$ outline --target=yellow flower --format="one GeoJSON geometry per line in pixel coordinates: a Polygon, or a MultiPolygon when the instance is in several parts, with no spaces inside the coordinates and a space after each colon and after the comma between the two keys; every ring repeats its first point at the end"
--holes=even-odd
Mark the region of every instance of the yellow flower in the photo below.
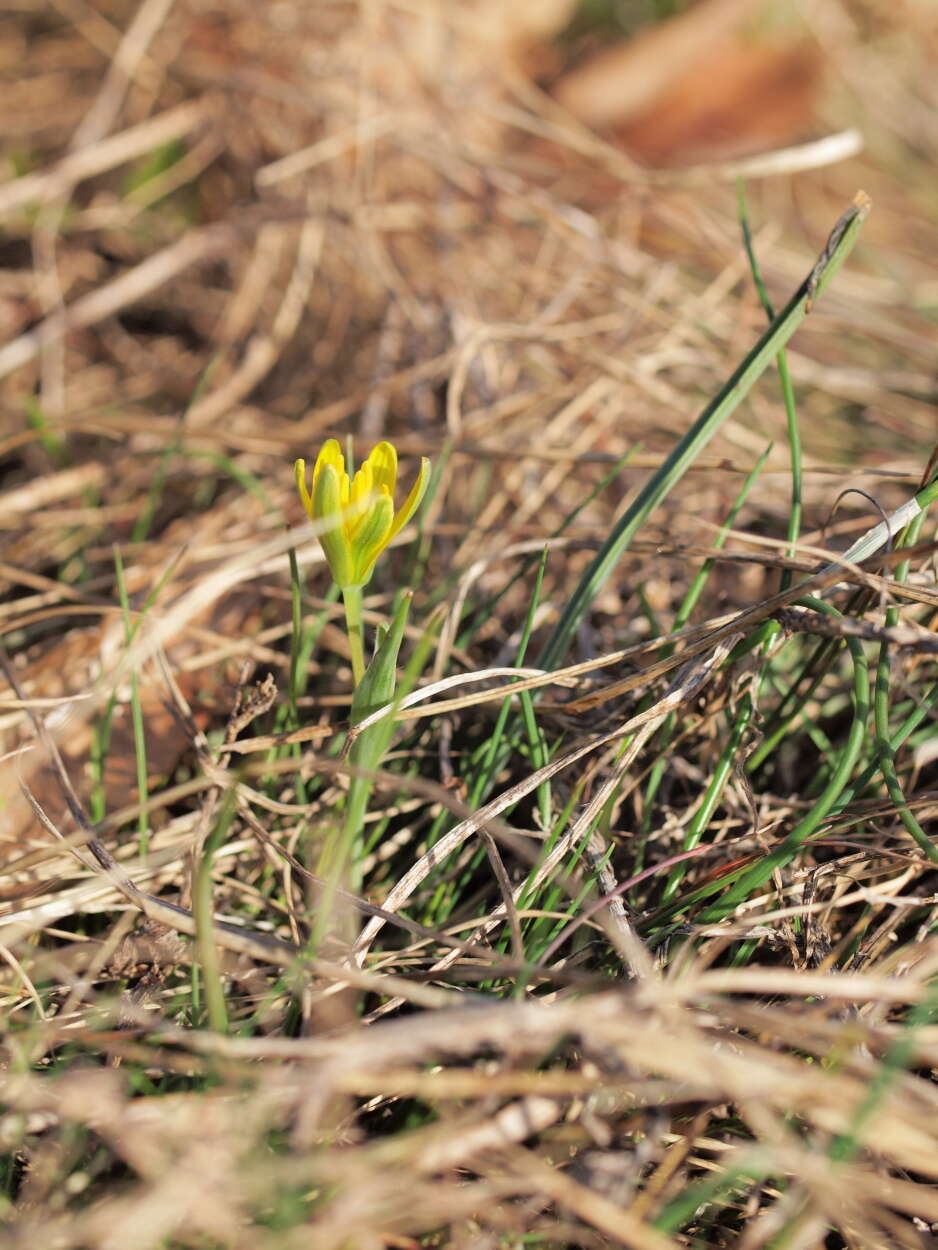
{"type": "Polygon", "coordinates": [[[402,506],[395,513],[394,494],[397,477],[397,451],[389,442],[378,443],[351,480],[346,471],[344,457],[337,439],[330,439],[321,448],[313,470],[311,491],[307,485],[306,461],[300,458],[295,461],[296,482],[302,502],[310,518],[321,525],[319,539],[334,579],[341,589],[364,586],[370,580],[377,558],[414,514],[424,494],[429,478],[429,460],[422,458],[418,478],[402,506]]]}

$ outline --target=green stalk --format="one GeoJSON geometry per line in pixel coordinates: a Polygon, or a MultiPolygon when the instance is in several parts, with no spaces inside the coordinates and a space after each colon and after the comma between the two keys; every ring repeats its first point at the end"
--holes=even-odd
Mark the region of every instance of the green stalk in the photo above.
{"type": "Polygon", "coordinates": [[[864,1129],[902,1072],[912,1066],[921,1030],[932,1024],[938,1015],[938,982],[932,980],[923,1000],[912,1007],[900,1033],[893,1039],[879,1067],[870,1082],[866,1095],[854,1111],[849,1128],[833,1140],[829,1154],[836,1162],[846,1162],[855,1157],[859,1150],[864,1129]]]}
{"type": "Polygon", "coordinates": [[[762,1152],[755,1149],[743,1156],[743,1160],[710,1177],[687,1185],[655,1216],[651,1226],[666,1234],[676,1233],[691,1221],[702,1207],[721,1199],[727,1203],[747,1186],[772,1175],[769,1164],[760,1158],[762,1152]]]}
{"type": "MultiPolygon", "coordinates": [[[[291,597],[291,634],[288,700],[283,719],[285,728],[292,729],[298,728],[300,723],[298,701],[305,688],[305,658],[303,649],[302,584],[295,548],[290,547],[289,554],[291,597]]],[[[306,784],[301,772],[298,768],[295,779],[297,802],[302,805],[307,802],[306,784]]],[[[291,748],[292,754],[299,759],[301,755],[300,745],[296,743],[291,748]]]]}
{"type": "MultiPolygon", "coordinates": [[[[883,640],[879,650],[874,691],[874,719],[876,747],[879,766],[889,795],[906,830],[927,857],[934,862],[938,862],[938,849],[908,807],[896,769],[894,755],[889,739],[889,703],[891,670],[889,644],[883,640]]],[[[900,541],[901,546],[912,545],[916,542],[926,515],[922,511],[908,526],[900,541]]],[[[886,628],[895,627],[899,621],[898,607],[888,606],[885,617],[886,628]]],[[[904,581],[908,575],[910,563],[907,559],[895,571],[896,581],[904,581]]]]}
{"type": "Polygon", "coordinates": [[[803,709],[810,701],[827,674],[830,660],[839,646],[841,641],[834,639],[821,639],[812,650],[773,712],[762,739],[745,764],[747,773],[755,773],[764,761],[772,756],[780,743],[788,734],[793,724],[802,715],[803,709]],[[801,687],[805,674],[810,675],[810,682],[806,689],[801,687]]]}
{"type": "MultiPolygon", "coordinates": [[[[138,823],[140,862],[145,864],[149,846],[148,775],[145,732],[137,671],[133,670],[130,679],[130,697],[139,806],[138,823]]],[[[130,647],[134,632],[120,551],[115,547],[115,572],[119,599],[124,618],[125,642],[130,647]]]]}
{"type": "MultiPolygon", "coordinates": [[[[529,690],[519,695],[521,716],[527,737],[532,765],[536,771],[548,763],[549,752],[543,732],[537,722],[534,707],[534,701],[529,690]]],[[[549,550],[546,546],[542,552],[515,662],[517,667],[523,665],[533,626],[536,610],[539,603],[549,550]]],[[[551,781],[545,781],[537,789],[537,802],[543,828],[547,829],[551,822],[551,781]]]]}
{"type": "Polygon", "coordinates": [[[301,678],[302,618],[302,583],[295,549],[291,547],[288,553],[290,569],[291,597],[291,639],[288,696],[288,713],[287,726],[292,729],[299,726],[299,714],[297,701],[304,683],[301,678]]]}
{"type": "MultiPolygon", "coordinates": [[[[104,772],[110,744],[113,717],[117,701],[117,690],[116,685],[112,690],[101,716],[96,724],[90,750],[91,757],[90,762],[93,786],[90,799],[91,812],[93,821],[98,822],[104,818],[106,807],[106,796],[104,782],[104,772]]],[[[124,608],[125,624],[125,641],[128,648],[134,640],[150,608],[175,569],[179,558],[178,554],[167,565],[136,615],[136,619],[131,622],[129,600],[124,608]]],[[[119,595],[123,593],[120,587],[123,570],[118,563],[116,573],[119,595]]],[[[139,718],[135,715],[133,723],[142,725],[142,714],[139,718]]],[[[140,765],[138,755],[138,779],[140,765]]]]}
{"type": "MultiPolygon", "coordinates": [[[[743,871],[721,897],[703,911],[699,919],[701,923],[712,923],[728,915],[753,892],[765,884],[776,870],[787,865],[831,811],[847,785],[865,743],[870,706],[869,676],[862,648],[857,638],[846,638],[846,644],[851,654],[854,670],[854,715],[845,746],[825,788],[810,810],[778,847],[743,871]]],[[[806,596],[800,602],[814,610],[836,618],[842,614],[822,600],[806,596]]]]}
{"type": "MultiPolygon", "coordinates": [[[[651,929],[733,884],[733,889],[704,913],[707,923],[724,915],[723,903],[730,898],[732,907],[765,882],[775,869],[788,863],[802,844],[810,838],[823,819],[839,815],[870,783],[879,770],[878,759],[866,767],[857,777],[842,784],[843,774],[852,768],[860,751],[865,730],[855,717],[848,740],[848,746],[824,792],[801,824],[767,859],[753,866],[739,866],[662,907],[643,920],[643,929],[651,929]],[[830,792],[839,789],[830,807],[826,807],[830,792]],[[819,819],[814,818],[823,803],[824,808],[819,819]]],[[[938,482],[936,478],[888,518],[863,535],[848,551],[843,558],[849,561],[865,560],[882,548],[893,534],[899,533],[938,497],[938,482]]],[[[889,748],[894,754],[926,719],[938,703],[938,682],[934,682],[901,724],[888,738],[889,748]]],[[[869,680],[864,663],[857,667],[857,655],[863,656],[856,639],[847,642],[854,659],[854,696],[856,713],[869,714],[869,680]]],[[[815,609],[837,616],[836,610],[817,600],[806,597],[800,601],[815,609]]]]}
{"type": "Polygon", "coordinates": [[[235,791],[230,790],[216,824],[205,840],[195,878],[193,892],[193,911],[196,924],[196,940],[209,1025],[215,1032],[226,1033],[228,1029],[228,1020],[219,955],[214,938],[214,928],[212,876],[214,855],[224,842],[233,819],[236,808],[235,791]]]}
{"type": "MultiPolygon", "coordinates": [[[[776,360],[781,390],[785,408],[791,472],[791,498],[787,532],[789,542],[788,555],[793,558],[796,554],[802,514],[802,462],[801,445],[793,383],[786,353],[780,350],[776,360]]],[[[775,319],[775,312],[767,291],[753,246],[743,186],[741,180],[738,187],[739,214],[744,243],[753,279],[759,298],[770,324],[775,319]]],[[[784,590],[791,584],[792,571],[787,569],[782,572],[779,589],[784,590]]]]}
{"type": "MultiPolygon", "coordinates": [[[[394,732],[394,719],[391,713],[358,733],[349,747],[348,758],[357,771],[351,778],[342,822],[326,831],[317,873],[324,880],[317,906],[317,916],[311,935],[311,949],[318,950],[324,937],[334,925],[333,911],[338,892],[344,882],[354,893],[361,889],[360,869],[362,834],[375,772],[380,768],[394,732]]],[[[397,662],[412,598],[412,591],[400,593],[389,625],[379,630],[377,651],[354,694],[350,712],[350,724],[355,727],[373,713],[402,698],[408,692],[397,683],[397,662]]]]}
{"type": "MultiPolygon", "coordinates": [[[[743,698],[729,737],[712,776],[703,799],[686,832],[683,850],[690,850],[698,845],[720,799],[751,720],[753,711],[752,699],[748,693],[743,698]]],[[[665,903],[675,896],[684,878],[687,867],[686,861],[675,865],[668,878],[661,898],[665,903]]]]}
{"type": "MultiPolygon", "coordinates": [[[[890,751],[894,754],[932,713],[938,704],[938,682],[935,682],[896,730],[891,735],[888,740],[890,751]]],[[[832,811],[833,816],[838,815],[847,808],[857,795],[862,794],[873,778],[878,768],[878,761],[870,764],[861,772],[856,781],[846,788],[832,811]]]]}
{"type": "MultiPolygon", "coordinates": [[[[645,840],[650,830],[654,801],[669,762],[668,747],[673,738],[677,717],[675,712],[670,712],[663,724],[656,740],[657,758],[651,768],[643,802],[644,812],[640,848],[635,858],[634,871],[639,871],[642,865],[645,840]]],[[[724,547],[733,525],[761,471],[771,450],[770,445],[760,456],[743,483],[721,529],[712,542],[713,549],[720,550],[724,547]]],[[[670,632],[677,633],[686,625],[708,581],[715,562],[715,558],[708,558],[701,565],[675,615],[670,632]]],[[[661,650],[662,657],[673,653],[674,647],[670,646],[661,650]]]]}
{"type": "Polygon", "coordinates": [[[362,588],[358,586],[343,587],[343,594],[353,673],[353,682],[356,689],[360,683],[365,671],[363,626],[362,615],[362,588]]]}
{"type": "MultiPolygon", "coordinates": [[[[875,554],[887,544],[892,536],[899,534],[938,498],[938,479],[935,479],[888,517],[865,533],[841,557],[841,561],[859,563],[875,554]]],[[[773,716],[773,726],[766,728],[763,740],[747,761],[747,772],[755,772],[785,734],[792,721],[801,714],[801,710],[823,678],[823,671],[813,676],[810,687],[804,691],[797,690],[802,679],[798,677],[773,716]]],[[[840,644],[836,640],[821,639],[802,672],[809,672],[840,644]]],[[[827,565],[823,571],[836,568],[837,564],[827,565]]]]}

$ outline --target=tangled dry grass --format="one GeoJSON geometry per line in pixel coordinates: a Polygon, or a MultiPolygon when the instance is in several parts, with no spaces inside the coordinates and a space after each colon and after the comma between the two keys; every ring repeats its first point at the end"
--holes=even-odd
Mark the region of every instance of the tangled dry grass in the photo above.
{"type": "Polygon", "coordinates": [[[806,575],[927,482],[935,443],[937,26],[928,0],[753,4],[811,46],[808,76],[757,78],[737,130],[721,113],[722,149],[674,148],[653,168],[635,159],[698,129],[642,113],[617,132],[574,118],[562,31],[572,6],[553,2],[515,14],[499,1],[371,0],[367,3],[15,0],[0,20],[5,175],[0,187],[0,462],[5,689],[0,686],[3,1246],[121,1249],[466,1246],[926,1248],[938,1229],[936,866],[907,824],[934,829],[934,565],[927,526],[904,574],[890,556],[834,592],[850,619],[825,638],[820,618],[788,616],[776,652],[704,652],[675,678],[651,668],[703,561],[713,559],[689,640],[776,592],[780,569],[806,575]],[[787,300],[860,185],[876,204],[859,248],[799,332],[788,355],[804,439],[803,530],[794,561],[784,562],[792,480],[784,409],[769,373],[696,461],[597,594],[567,660],[593,662],[529,706],[534,733],[486,689],[399,724],[371,803],[360,896],[346,890],[329,938],[311,949],[318,848],[349,782],[339,745],[349,706],[348,648],[321,554],[293,493],[290,465],[331,435],[394,439],[403,456],[430,455],[439,475],[416,542],[395,552],[365,600],[371,625],[386,619],[400,584],[416,588],[407,656],[423,654],[421,683],[514,667],[543,640],[614,521],[765,326],[739,234],[735,182],[745,176],[756,251],[773,300],[787,300]],[[812,842],[741,907],[722,917],[698,904],[770,851],[812,807],[850,732],[849,620],[861,642],[887,648],[891,726],[919,717],[894,759],[905,802],[885,790],[868,749],[812,842]],[[759,109],[788,117],[810,97],[810,126],[779,154],[759,147],[759,109]],[[220,961],[230,1027],[207,1028],[210,947],[220,961]],[[719,553],[716,534],[765,449],[765,464],[719,553]],[[216,926],[200,946],[198,888],[204,866],[216,926]],[[601,704],[590,696],[624,675],[631,690],[601,704]],[[550,557],[536,597],[537,557],[549,540],[550,557]]]}

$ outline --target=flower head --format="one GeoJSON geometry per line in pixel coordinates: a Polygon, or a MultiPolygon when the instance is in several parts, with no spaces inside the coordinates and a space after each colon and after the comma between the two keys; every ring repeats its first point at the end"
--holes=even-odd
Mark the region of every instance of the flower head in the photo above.
{"type": "Polygon", "coordinates": [[[418,478],[402,506],[395,512],[394,497],[397,475],[397,451],[389,442],[378,443],[351,480],[345,468],[344,457],[337,439],[329,439],[320,451],[313,469],[311,490],[307,484],[306,461],[300,458],[295,461],[296,482],[302,502],[310,518],[321,525],[320,541],[334,579],[341,589],[364,586],[370,580],[377,558],[414,514],[424,494],[429,478],[429,460],[422,458],[418,478]]]}

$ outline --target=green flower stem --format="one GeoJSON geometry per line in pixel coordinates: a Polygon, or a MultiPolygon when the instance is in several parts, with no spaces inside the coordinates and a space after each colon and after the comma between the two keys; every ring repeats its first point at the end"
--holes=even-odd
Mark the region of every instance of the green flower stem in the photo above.
{"type": "MultiPolygon", "coordinates": [[[[337,919],[333,915],[339,890],[344,887],[357,894],[361,888],[361,857],[364,824],[375,772],[380,769],[394,732],[394,715],[387,715],[355,734],[348,748],[348,757],[355,770],[350,782],[343,820],[326,831],[317,873],[323,880],[310,947],[318,950],[327,933],[336,932],[337,919]]],[[[399,595],[389,627],[379,629],[377,650],[354,694],[349,718],[352,726],[357,726],[374,712],[403,697],[412,679],[399,685],[397,678],[397,663],[413,593],[408,590],[399,595]]],[[[354,934],[347,933],[346,937],[353,941],[354,934]]]]}
{"type": "MultiPolygon", "coordinates": [[[[316,872],[321,881],[310,938],[309,949],[314,953],[320,950],[323,942],[330,933],[337,936],[341,933],[348,916],[336,916],[336,904],[341,890],[348,889],[357,893],[361,883],[357,880],[349,880],[349,873],[353,867],[352,846],[346,834],[345,828],[340,824],[329,829],[326,834],[322,853],[316,867],[316,872]]],[[[349,930],[343,936],[353,942],[355,934],[349,930]]]]}
{"type": "Polygon", "coordinates": [[[353,682],[357,689],[365,673],[362,609],[362,586],[348,586],[343,588],[343,594],[353,673],[353,682]]]}

